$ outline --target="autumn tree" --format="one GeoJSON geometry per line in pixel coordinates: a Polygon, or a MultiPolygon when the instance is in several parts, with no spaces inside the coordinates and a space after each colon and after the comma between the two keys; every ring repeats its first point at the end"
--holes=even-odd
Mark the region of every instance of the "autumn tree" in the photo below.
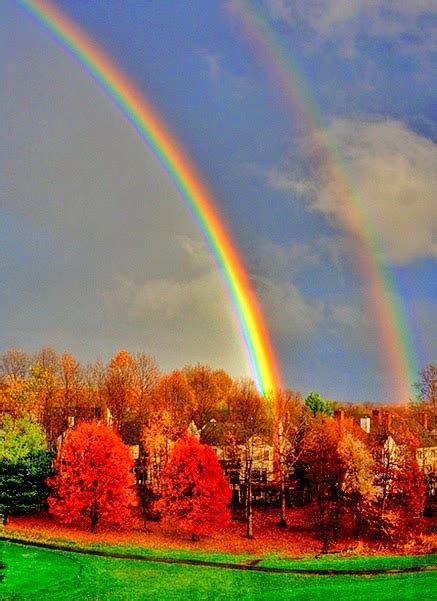
{"type": "Polygon", "coordinates": [[[10,349],[0,354],[0,379],[6,378],[12,378],[16,380],[22,380],[27,378],[30,361],[28,354],[18,349],[10,349]]]}
{"type": "Polygon", "coordinates": [[[280,486],[280,518],[278,526],[283,527],[287,526],[286,515],[286,497],[288,480],[287,476],[292,472],[302,453],[302,447],[301,443],[307,427],[308,419],[308,409],[302,402],[300,393],[289,391],[279,391],[275,397],[274,408],[275,419],[273,427],[277,429],[277,436],[273,436],[278,462],[280,486]]]}
{"type": "Polygon", "coordinates": [[[56,351],[50,347],[44,347],[36,353],[31,360],[30,373],[27,382],[27,389],[33,400],[31,412],[43,427],[46,433],[50,447],[54,447],[59,428],[59,412],[57,395],[59,391],[59,360],[56,351]]]}
{"type": "Polygon", "coordinates": [[[150,504],[161,491],[162,486],[161,475],[168,461],[170,452],[176,440],[186,432],[192,416],[194,407],[194,395],[183,373],[179,371],[175,371],[159,379],[157,384],[153,389],[146,421],[142,429],[140,445],[144,453],[142,464],[145,480],[141,488],[141,498],[144,514],[146,515],[150,504]]]}
{"type": "Polygon", "coordinates": [[[423,475],[415,459],[407,459],[404,463],[399,471],[398,476],[396,496],[394,503],[401,515],[401,523],[404,531],[411,532],[417,527],[423,515],[425,505],[426,493],[426,489],[423,475]]]}
{"type": "Polygon", "coordinates": [[[90,520],[91,531],[94,532],[100,518],[116,524],[122,523],[128,518],[131,508],[136,502],[134,491],[135,481],[131,472],[133,461],[129,450],[118,435],[108,426],[102,423],[84,422],[68,432],[63,448],[62,457],[58,457],[55,466],[56,476],[49,481],[54,493],[49,497],[50,512],[66,524],[80,521],[84,517],[90,520]]]}
{"type": "Polygon", "coordinates": [[[48,491],[44,481],[51,471],[51,458],[45,436],[40,426],[27,417],[15,419],[8,415],[4,415],[0,421],[0,511],[3,515],[3,523],[7,524],[9,514],[22,514],[40,508],[47,497],[48,491]]]}
{"type": "Polygon", "coordinates": [[[124,424],[128,421],[132,419],[135,411],[135,360],[127,351],[123,350],[116,354],[110,362],[107,371],[106,382],[107,403],[113,418],[115,431],[119,432],[124,424]]]}
{"type": "Polygon", "coordinates": [[[422,407],[428,410],[433,421],[431,425],[435,427],[437,424],[437,365],[433,364],[429,364],[420,371],[420,381],[415,384],[418,395],[418,398],[421,403],[422,407]]]}
{"type": "Polygon", "coordinates": [[[223,416],[226,402],[233,385],[233,380],[222,370],[214,370],[205,365],[199,364],[193,366],[188,366],[184,368],[183,372],[194,396],[193,419],[200,432],[202,442],[206,442],[210,444],[217,444],[220,435],[222,431],[223,416]]]}
{"type": "Polygon", "coordinates": [[[245,510],[247,527],[246,535],[250,539],[253,535],[253,506],[252,473],[255,449],[258,442],[269,439],[271,431],[271,421],[264,398],[258,393],[251,381],[247,380],[242,380],[235,383],[230,393],[228,401],[229,409],[228,421],[226,427],[226,444],[237,451],[241,445],[244,449],[244,474],[245,510]]]}
{"type": "Polygon", "coordinates": [[[310,486],[314,504],[314,521],[317,531],[323,542],[323,549],[327,550],[331,539],[335,539],[338,535],[341,492],[345,469],[344,461],[339,452],[340,432],[336,423],[325,416],[317,416],[304,436],[302,461],[304,465],[305,474],[310,486]]]}
{"type": "Polygon", "coordinates": [[[229,486],[216,455],[210,447],[199,442],[196,437],[186,434],[175,444],[163,475],[162,498],[159,502],[158,507],[162,515],[175,520],[178,526],[190,533],[193,541],[201,534],[207,534],[228,524],[230,519],[229,505],[231,493],[229,486]]]}
{"type": "Polygon", "coordinates": [[[58,393],[59,405],[59,412],[65,426],[69,417],[77,418],[81,412],[81,403],[83,395],[83,370],[80,362],[70,354],[66,353],[60,356],[59,365],[59,389],[58,393]]]}
{"type": "Polygon", "coordinates": [[[367,518],[371,518],[373,514],[373,505],[376,498],[377,490],[374,484],[375,468],[375,464],[372,456],[370,452],[363,443],[352,436],[349,432],[345,432],[339,442],[337,449],[340,459],[344,466],[344,472],[342,484],[343,504],[350,514],[352,523],[352,528],[355,538],[361,534],[367,518]]]}
{"type": "Polygon", "coordinates": [[[107,400],[106,387],[106,379],[105,367],[101,360],[96,360],[85,365],[83,372],[83,400],[85,408],[86,418],[102,419],[106,419],[106,404],[107,400]]]}
{"type": "Polygon", "coordinates": [[[115,429],[122,433],[124,440],[138,440],[141,431],[152,403],[152,395],[159,379],[159,371],[153,358],[144,353],[139,353],[132,355],[126,351],[120,351],[111,361],[107,369],[106,382],[107,404],[113,417],[115,429]]]}

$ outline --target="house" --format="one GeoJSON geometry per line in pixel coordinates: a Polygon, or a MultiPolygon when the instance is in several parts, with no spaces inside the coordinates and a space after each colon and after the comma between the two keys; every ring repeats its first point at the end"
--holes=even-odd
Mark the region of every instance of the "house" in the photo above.
{"type": "Polygon", "coordinates": [[[249,469],[252,486],[253,496],[254,499],[265,500],[269,489],[274,481],[274,450],[273,445],[269,444],[259,436],[252,436],[245,445],[241,444],[240,445],[220,447],[213,447],[228,479],[231,485],[233,492],[233,498],[234,502],[241,502],[244,496],[249,469]]]}

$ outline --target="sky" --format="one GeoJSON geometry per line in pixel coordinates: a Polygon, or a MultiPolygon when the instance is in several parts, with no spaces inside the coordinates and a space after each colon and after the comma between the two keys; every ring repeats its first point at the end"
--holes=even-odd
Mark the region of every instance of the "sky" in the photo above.
{"type": "MultiPolygon", "coordinates": [[[[95,40],[149,100],[209,186],[217,209],[239,251],[265,316],[285,387],[344,401],[399,401],[390,395],[390,379],[372,305],[368,303],[366,277],[361,268],[356,245],[345,227],[345,204],[336,196],[302,121],[302,108],[329,142],[331,157],[350,185],[378,249],[378,259],[391,280],[400,311],[396,318],[399,329],[407,333],[409,367],[416,371],[436,359],[435,310],[437,291],[435,284],[437,157],[436,147],[435,10],[434,0],[292,0],[156,2],[133,0],[56,0],[55,4],[95,40]],[[285,92],[265,53],[260,52],[242,17],[242,8],[269,32],[269,48],[303,101],[299,111],[285,92]]],[[[211,253],[173,182],[118,108],[77,61],[15,0],[0,3],[0,117],[4,126],[0,142],[0,350],[17,347],[31,352],[48,343],[83,360],[108,359],[120,348],[152,354],[164,371],[199,362],[226,369],[233,376],[250,374],[234,313],[211,253]]]]}

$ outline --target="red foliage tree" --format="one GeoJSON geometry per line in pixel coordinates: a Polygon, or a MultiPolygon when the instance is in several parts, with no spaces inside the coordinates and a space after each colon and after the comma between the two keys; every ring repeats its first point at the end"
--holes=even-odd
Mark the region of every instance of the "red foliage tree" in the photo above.
{"type": "Polygon", "coordinates": [[[131,470],[133,462],[128,448],[114,431],[106,425],[93,422],[84,422],[69,432],[55,465],[56,476],[49,481],[54,493],[49,498],[50,512],[65,523],[75,523],[85,516],[90,519],[91,532],[95,531],[98,520],[102,518],[113,523],[120,524],[128,518],[131,508],[136,502],[134,491],[135,482],[131,470]]]}
{"type": "Polygon", "coordinates": [[[425,504],[425,490],[424,477],[415,460],[407,460],[399,471],[397,486],[399,491],[394,503],[397,510],[400,514],[401,521],[404,534],[416,530],[420,523],[422,517],[425,504]]]}
{"type": "Polygon", "coordinates": [[[229,506],[231,494],[230,488],[216,455],[210,447],[201,443],[194,437],[187,434],[176,442],[163,475],[163,495],[158,504],[158,508],[164,516],[173,517],[180,527],[192,534],[192,540],[196,540],[197,535],[211,532],[228,524],[230,519],[230,513],[229,506]]]}

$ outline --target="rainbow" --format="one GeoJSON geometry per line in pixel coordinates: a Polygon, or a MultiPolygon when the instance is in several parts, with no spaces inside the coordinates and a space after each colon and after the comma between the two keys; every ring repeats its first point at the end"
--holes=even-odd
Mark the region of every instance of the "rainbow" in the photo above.
{"type": "Polygon", "coordinates": [[[334,187],[336,195],[347,209],[345,225],[352,244],[356,249],[363,279],[367,288],[369,310],[375,323],[376,338],[375,347],[381,358],[381,364],[388,375],[387,388],[387,399],[396,402],[408,401],[411,397],[411,387],[418,372],[418,362],[403,305],[390,272],[381,259],[379,242],[370,224],[362,211],[362,204],[341,162],[339,152],[324,130],[320,111],[289,51],[285,49],[278,36],[259,9],[249,0],[239,0],[229,4],[228,9],[234,19],[238,22],[273,82],[273,88],[279,91],[288,111],[291,106],[293,121],[299,124],[305,134],[316,143],[319,164],[327,174],[334,187]]]}
{"type": "Polygon", "coordinates": [[[223,277],[228,295],[236,316],[249,367],[258,390],[266,397],[273,397],[281,385],[278,365],[261,310],[238,252],[226,228],[215,207],[210,193],[188,158],[185,151],[161,120],[156,111],[120,69],[95,42],[69,18],[48,0],[17,0],[21,5],[54,35],[91,75],[108,94],[134,127],[142,139],[153,152],[172,179],[194,218],[206,242],[223,277]]]}

